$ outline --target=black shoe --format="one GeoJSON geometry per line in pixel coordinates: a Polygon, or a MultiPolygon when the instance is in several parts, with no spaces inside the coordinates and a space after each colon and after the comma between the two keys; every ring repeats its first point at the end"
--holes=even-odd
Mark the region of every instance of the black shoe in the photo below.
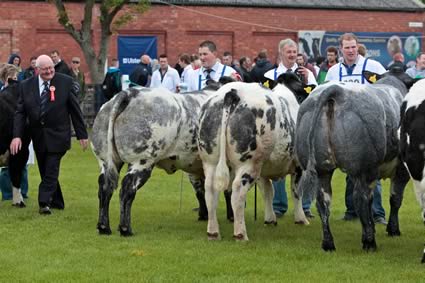
{"type": "Polygon", "coordinates": [[[304,213],[307,218],[311,219],[315,217],[310,210],[305,210],[304,213]]]}
{"type": "Polygon", "coordinates": [[[45,207],[40,207],[39,212],[42,215],[48,215],[52,214],[51,210],[50,210],[49,206],[43,206],[45,207]]]}

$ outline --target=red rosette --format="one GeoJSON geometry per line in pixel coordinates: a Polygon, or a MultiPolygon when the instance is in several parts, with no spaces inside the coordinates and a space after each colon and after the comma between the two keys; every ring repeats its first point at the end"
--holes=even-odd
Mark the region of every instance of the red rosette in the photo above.
{"type": "Polygon", "coordinates": [[[50,101],[54,102],[55,100],[55,86],[50,86],[49,91],[50,89],[50,101]]]}

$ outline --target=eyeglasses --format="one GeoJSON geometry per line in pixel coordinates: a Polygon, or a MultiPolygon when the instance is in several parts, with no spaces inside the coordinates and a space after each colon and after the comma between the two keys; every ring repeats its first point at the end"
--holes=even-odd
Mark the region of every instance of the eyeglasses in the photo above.
{"type": "Polygon", "coordinates": [[[77,64],[81,63],[78,61],[72,61],[72,63],[77,64]]]}
{"type": "Polygon", "coordinates": [[[54,67],[52,66],[47,66],[49,67],[38,68],[43,72],[54,70],[54,67]]]}

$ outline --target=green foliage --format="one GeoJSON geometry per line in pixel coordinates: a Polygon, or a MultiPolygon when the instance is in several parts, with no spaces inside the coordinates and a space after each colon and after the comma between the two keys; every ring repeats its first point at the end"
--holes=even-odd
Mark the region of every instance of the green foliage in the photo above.
{"type": "MultiPolygon", "coordinates": [[[[406,189],[404,201],[400,214],[402,236],[397,238],[388,237],[382,224],[376,227],[378,251],[367,253],[361,250],[361,226],[359,222],[346,222],[339,220],[344,211],[344,190],[345,176],[337,171],[333,179],[334,190],[331,217],[331,227],[335,240],[337,252],[326,253],[321,250],[321,224],[314,207],[313,211],[316,216],[309,226],[295,226],[291,210],[281,219],[276,227],[265,227],[262,220],[263,214],[261,196],[258,200],[258,220],[254,222],[254,190],[249,191],[246,206],[246,221],[250,241],[241,243],[232,240],[233,226],[225,218],[224,202],[221,195],[218,213],[222,236],[222,241],[208,242],[206,232],[206,222],[198,222],[196,212],[191,211],[197,204],[193,191],[186,177],[183,178],[183,190],[180,192],[181,172],[169,176],[157,168],[148,182],[136,195],[132,210],[133,238],[122,238],[116,229],[119,221],[119,194],[115,191],[110,207],[112,236],[99,236],[95,230],[98,214],[97,180],[99,168],[92,152],[83,152],[75,141],[72,150],[67,153],[62,162],[60,178],[67,207],[62,211],[54,210],[51,216],[38,215],[37,192],[39,181],[37,166],[30,166],[30,195],[27,208],[21,209],[12,207],[10,201],[0,202],[0,234],[2,238],[0,245],[0,282],[261,282],[422,282],[425,265],[420,264],[424,236],[420,210],[414,196],[411,184],[406,189]]],[[[389,214],[389,191],[388,182],[384,182],[384,206],[389,214]]]]}

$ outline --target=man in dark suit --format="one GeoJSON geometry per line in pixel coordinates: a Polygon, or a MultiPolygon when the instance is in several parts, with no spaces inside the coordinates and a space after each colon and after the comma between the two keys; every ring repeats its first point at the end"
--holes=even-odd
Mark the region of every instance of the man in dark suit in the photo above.
{"type": "Polygon", "coordinates": [[[41,178],[38,198],[40,209],[40,214],[51,214],[50,208],[63,209],[65,205],[58,179],[61,158],[71,146],[71,133],[70,118],[71,118],[77,137],[84,151],[88,145],[88,137],[83,118],[77,99],[80,86],[70,77],[60,73],[55,73],[54,64],[51,58],[46,55],[41,55],[35,60],[39,75],[22,82],[19,87],[19,100],[14,119],[14,137],[10,146],[10,152],[14,155],[21,149],[25,122],[28,118],[30,133],[33,142],[41,178]]]}

